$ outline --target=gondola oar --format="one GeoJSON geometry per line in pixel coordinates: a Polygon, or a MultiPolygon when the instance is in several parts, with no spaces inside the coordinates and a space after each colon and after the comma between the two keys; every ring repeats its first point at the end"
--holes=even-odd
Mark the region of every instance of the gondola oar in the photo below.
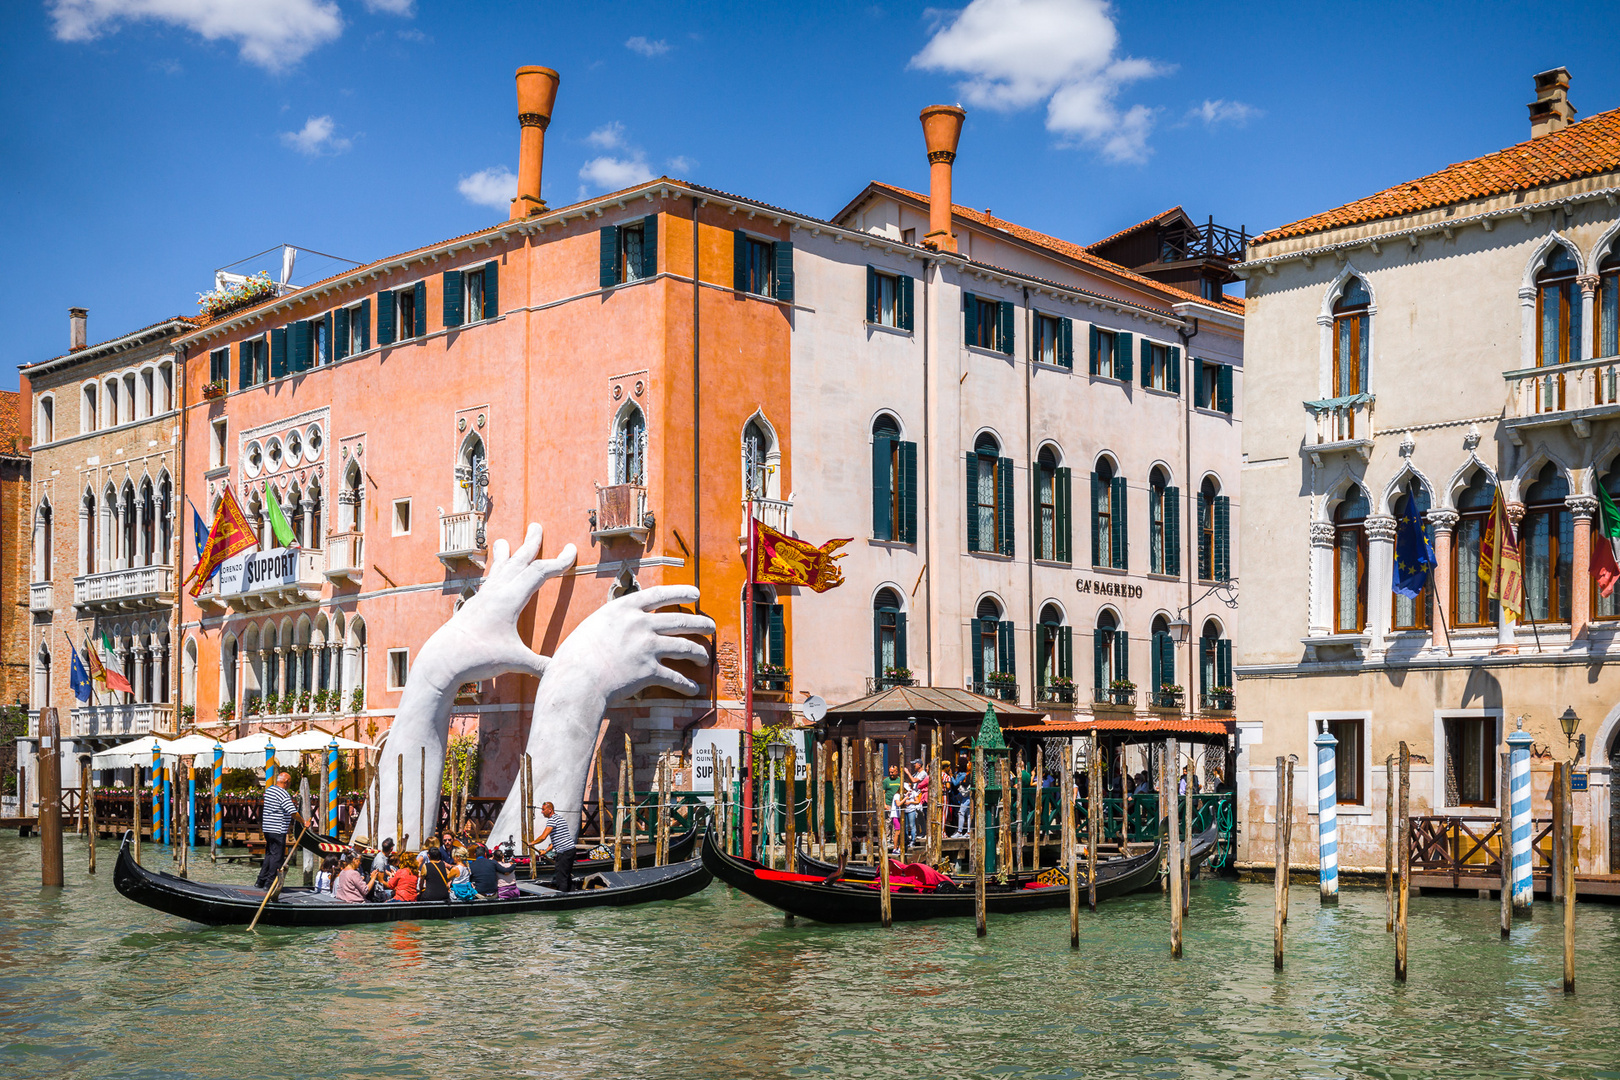
{"type": "Polygon", "coordinates": [[[294,853],[299,850],[299,844],[308,828],[308,822],[303,822],[298,835],[293,844],[288,846],[283,863],[271,888],[267,889],[259,907],[247,928],[249,932],[253,932],[270,899],[279,892],[286,872],[294,853]]]}

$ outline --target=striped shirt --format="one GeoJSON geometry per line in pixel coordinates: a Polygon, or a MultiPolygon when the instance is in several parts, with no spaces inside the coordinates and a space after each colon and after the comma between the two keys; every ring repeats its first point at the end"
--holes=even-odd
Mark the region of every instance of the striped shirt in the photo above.
{"type": "Polygon", "coordinates": [[[284,788],[272,784],[265,792],[262,810],[262,830],[266,836],[283,835],[288,833],[296,808],[293,798],[284,788]]]}
{"type": "Polygon", "coordinates": [[[575,850],[575,842],[570,826],[563,816],[555,814],[543,819],[545,825],[552,830],[548,839],[553,853],[561,853],[575,850]]]}

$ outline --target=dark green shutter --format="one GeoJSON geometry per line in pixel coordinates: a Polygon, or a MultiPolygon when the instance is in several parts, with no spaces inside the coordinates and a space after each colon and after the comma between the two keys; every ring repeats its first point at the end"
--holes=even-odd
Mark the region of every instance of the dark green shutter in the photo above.
{"type": "Polygon", "coordinates": [[[1216,496],[1214,510],[1215,545],[1214,562],[1214,580],[1225,581],[1230,579],[1229,537],[1229,498],[1225,496],[1216,496]]]}
{"type": "Polygon", "coordinates": [[[748,240],[746,234],[740,231],[734,231],[734,290],[742,292],[748,291],[747,264],[748,240]]]}
{"type": "Polygon", "coordinates": [[[896,667],[904,668],[908,666],[906,657],[907,647],[907,635],[906,616],[904,612],[895,612],[895,646],[894,650],[896,667]]]}
{"type": "Polygon", "coordinates": [[[1104,488],[1099,476],[1094,470],[1090,476],[1091,490],[1091,506],[1092,566],[1101,565],[1101,527],[1101,513],[1104,488]]]}
{"type": "Polygon", "coordinates": [[[914,327],[914,279],[908,275],[900,275],[897,280],[897,303],[899,307],[897,322],[899,330],[912,331],[914,327]]]}
{"type": "Polygon", "coordinates": [[[1230,639],[1221,638],[1216,643],[1216,679],[1218,685],[1229,688],[1233,687],[1232,676],[1232,666],[1231,643],[1230,639]]]}
{"type": "Polygon", "coordinates": [[[618,225],[610,225],[600,228],[599,286],[603,288],[612,287],[620,282],[618,225]]]}
{"type": "Polygon", "coordinates": [[[866,291],[867,309],[866,322],[873,324],[878,323],[880,315],[879,304],[879,276],[874,267],[866,266],[866,291]]]}
{"type": "Polygon", "coordinates": [[[313,321],[301,320],[291,324],[291,369],[296,372],[306,371],[312,366],[311,359],[313,340],[313,321]]]}
{"type": "Polygon", "coordinates": [[[1174,639],[1167,632],[1155,633],[1155,650],[1156,668],[1155,681],[1152,689],[1156,691],[1165,684],[1176,684],[1174,639]]]}
{"type": "Polygon", "coordinates": [[[1058,360],[1060,365],[1072,371],[1074,366],[1073,327],[1073,319],[1063,318],[1059,321],[1060,331],[1058,346],[1058,360]]]}
{"type": "Polygon", "coordinates": [[[984,620],[975,618],[970,621],[970,644],[969,649],[971,657],[972,673],[975,693],[981,689],[985,676],[983,661],[982,639],[984,630],[983,625],[984,620]]]}
{"type": "Polygon", "coordinates": [[[1163,494],[1164,544],[1164,574],[1179,576],[1181,543],[1180,534],[1180,511],[1179,490],[1174,487],[1167,487],[1163,494]]]}
{"type": "Polygon", "coordinates": [[[254,384],[253,361],[253,351],[250,340],[241,340],[238,345],[239,379],[239,389],[248,387],[254,384]]]}
{"type": "Polygon", "coordinates": [[[1180,346],[1171,346],[1168,350],[1169,358],[1167,368],[1167,388],[1170,392],[1180,394],[1180,377],[1182,358],[1180,346]]]}
{"type": "Polygon", "coordinates": [[[875,539],[884,540],[894,539],[892,527],[892,497],[891,484],[894,440],[887,437],[875,437],[872,446],[872,535],[875,539]]]}
{"type": "Polygon", "coordinates": [[[1126,483],[1124,476],[1116,476],[1111,480],[1112,510],[1112,567],[1118,569],[1126,569],[1128,565],[1128,539],[1126,483]]]}
{"type": "Polygon", "coordinates": [[[1161,671],[1162,653],[1160,646],[1160,638],[1168,636],[1160,632],[1156,631],[1152,633],[1150,656],[1150,680],[1149,689],[1150,693],[1155,692],[1163,680],[1161,671]]]}
{"type": "Polygon", "coordinates": [[[641,277],[646,278],[657,275],[658,233],[658,214],[644,216],[642,223],[643,234],[639,272],[641,277]]]}
{"type": "Polygon", "coordinates": [[[997,480],[997,514],[998,549],[1002,555],[1011,556],[1015,554],[1014,541],[1014,472],[1013,463],[1010,458],[1003,457],[998,459],[997,480]]]}
{"type": "Polygon", "coordinates": [[[1072,632],[1070,627],[1064,625],[1058,629],[1058,640],[1059,652],[1057,668],[1057,675],[1064,678],[1073,678],[1072,665],[1072,632]]]}
{"type": "Polygon", "coordinates": [[[971,346],[977,344],[977,325],[978,308],[974,294],[970,293],[963,293],[963,340],[965,345],[971,346]]]}
{"type": "Polygon", "coordinates": [[[1212,567],[1210,561],[1210,553],[1204,542],[1204,523],[1209,520],[1213,509],[1206,494],[1202,490],[1198,494],[1198,505],[1197,520],[1195,524],[1195,533],[1197,548],[1197,571],[1198,579],[1204,581],[1212,580],[1212,567]]]}
{"type": "Polygon", "coordinates": [[[1009,301],[998,301],[998,348],[1004,355],[1013,356],[1015,335],[1015,314],[1013,304],[1009,301]]]}
{"type": "Polygon", "coordinates": [[[769,663],[786,666],[787,658],[785,646],[785,629],[784,610],[782,604],[772,604],[769,608],[768,625],[769,663]]]}
{"type": "Polygon", "coordinates": [[[998,671],[1007,674],[1016,674],[1014,635],[1014,624],[1010,621],[1002,621],[997,624],[998,654],[998,671]]]}
{"type": "Polygon", "coordinates": [[[1151,383],[1151,355],[1152,345],[1146,338],[1140,340],[1140,378],[1142,387],[1149,387],[1151,383]]]}
{"type": "Polygon", "coordinates": [[[885,613],[882,609],[874,609],[873,616],[874,678],[882,678],[885,673],[885,666],[883,660],[883,620],[885,613]]]}
{"type": "Polygon", "coordinates": [[[443,288],[443,322],[446,329],[462,326],[464,319],[463,275],[461,270],[447,270],[442,274],[443,288]]]}
{"type": "Polygon", "coordinates": [[[1107,685],[1104,674],[1107,663],[1109,644],[1108,637],[1103,630],[1096,628],[1093,632],[1094,646],[1094,687],[1098,689],[1106,689],[1107,685]]]}
{"type": "Polygon", "coordinates": [[[788,241],[778,241],[773,244],[774,267],[773,280],[773,295],[775,299],[791,304],[795,300],[793,261],[793,244],[788,241]]]}
{"type": "Polygon", "coordinates": [[[497,259],[485,262],[484,267],[483,307],[481,315],[482,319],[493,319],[499,315],[499,263],[497,259]]]}
{"type": "Polygon", "coordinates": [[[360,343],[360,348],[362,352],[369,350],[371,346],[370,336],[371,318],[371,302],[368,297],[359,304],[358,317],[360,321],[359,329],[360,343]]]}
{"type": "Polygon", "coordinates": [[[377,338],[379,346],[387,346],[393,344],[396,337],[395,332],[396,300],[393,291],[383,290],[377,294],[377,338]]]}
{"type": "Polygon", "coordinates": [[[275,327],[270,331],[271,351],[271,377],[278,378],[285,376],[288,371],[288,364],[287,331],[285,327],[275,327]]]}
{"type": "Polygon", "coordinates": [[[1055,549],[1054,557],[1059,562],[1072,562],[1072,517],[1071,472],[1068,467],[1061,467],[1056,470],[1054,479],[1055,493],[1055,519],[1054,528],[1055,549]]]}
{"type": "Polygon", "coordinates": [[[901,532],[899,539],[904,543],[913,544],[917,542],[917,515],[918,499],[917,444],[913,442],[901,442],[899,446],[900,452],[900,473],[901,487],[900,492],[901,532]]]}
{"type": "Polygon", "coordinates": [[[1115,366],[1113,374],[1115,378],[1127,383],[1132,382],[1133,337],[1130,333],[1116,332],[1115,339],[1114,362],[1115,366]]]}
{"type": "Polygon", "coordinates": [[[1130,681],[1129,648],[1129,637],[1123,629],[1115,630],[1113,643],[1115,678],[1130,681]]]}
{"type": "Polygon", "coordinates": [[[335,338],[335,312],[328,311],[324,317],[324,330],[321,353],[318,363],[329,364],[333,362],[333,346],[335,338]]]}
{"type": "Polygon", "coordinates": [[[966,457],[966,500],[967,550],[971,552],[980,550],[979,525],[977,501],[978,473],[978,456],[972,451],[968,451],[966,457]]]}
{"type": "Polygon", "coordinates": [[[1217,402],[1215,407],[1220,411],[1229,415],[1233,413],[1233,392],[1232,367],[1228,365],[1221,365],[1218,370],[1217,402]]]}
{"type": "Polygon", "coordinates": [[[1088,326],[1089,334],[1089,374],[1094,375],[1099,374],[1100,347],[1100,332],[1097,325],[1093,324],[1088,326]]]}
{"type": "Polygon", "coordinates": [[[419,337],[425,336],[426,332],[427,289],[425,281],[420,281],[415,284],[414,313],[414,336],[419,337]]]}
{"type": "Polygon", "coordinates": [[[333,355],[335,361],[340,361],[349,355],[350,335],[350,314],[348,308],[338,308],[333,311],[334,322],[333,327],[333,355]]]}
{"type": "Polygon", "coordinates": [[[1209,403],[1206,393],[1205,384],[1202,374],[1204,363],[1201,359],[1195,357],[1191,359],[1193,383],[1193,395],[1195,407],[1207,407],[1209,403]]]}

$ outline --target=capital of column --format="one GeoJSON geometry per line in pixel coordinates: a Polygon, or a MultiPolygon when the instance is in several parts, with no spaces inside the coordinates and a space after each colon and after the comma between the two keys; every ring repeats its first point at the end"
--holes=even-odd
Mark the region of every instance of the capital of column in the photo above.
{"type": "Polygon", "coordinates": [[[1521,502],[1510,502],[1506,504],[1506,514],[1510,522],[1516,529],[1522,522],[1526,514],[1527,510],[1526,506],[1521,502]]]}
{"type": "Polygon", "coordinates": [[[1336,531],[1334,525],[1330,522],[1315,521],[1310,523],[1310,542],[1313,547],[1329,547],[1333,546],[1336,531]]]}
{"type": "Polygon", "coordinates": [[[1425,514],[1425,518],[1437,534],[1449,534],[1453,532],[1460,519],[1460,515],[1457,511],[1450,509],[1439,508],[1428,510],[1425,514]]]}
{"type": "Polygon", "coordinates": [[[1393,543],[1396,537],[1398,528],[1397,520],[1393,516],[1387,515],[1371,515],[1365,521],[1365,528],[1370,542],[1378,542],[1393,543]]]}
{"type": "Polygon", "coordinates": [[[1592,275],[1580,275],[1576,278],[1576,282],[1584,296],[1590,297],[1595,294],[1599,284],[1599,276],[1594,274],[1592,275]]]}
{"type": "Polygon", "coordinates": [[[1595,517],[1599,506],[1599,501],[1595,496],[1587,495],[1571,495],[1566,498],[1565,502],[1576,520],[1590,520],[1595,517]]]}

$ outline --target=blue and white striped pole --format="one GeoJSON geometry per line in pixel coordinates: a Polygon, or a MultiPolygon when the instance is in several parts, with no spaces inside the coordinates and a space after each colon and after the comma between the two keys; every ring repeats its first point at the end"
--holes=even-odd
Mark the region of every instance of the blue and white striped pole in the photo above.
{"type": "Polygon", "coordinates": [[[222,800],[223,762],[224,753],[222,744],[217,739],[213,751],[212,794],[212,809],[210,835],[212,854],[217,858],[221,842],[222,825],[223,821],[222,800]]]}
{"type": "Polygon", "coordinates": [[[335,739],[327,747],[327,781],[324,796],[326,811],[326,830],[328,835],[336,836],[338,829],[338,746],[335,739]]]}
{"type": "Polygon", "coordinates": [[[1511,842],[1512,868],[1511,886],[1513,915],[1525,919],[1531,915],[1533,893],[1531,847],[1531,792],[1529,751],[1533,738],[1522,730],[1522,717],[1520,727],[1507,737],[1510,752],[1511,842]]]}
{"type": "Polygon", "coordinates": [[[1325,729],[1314,739],[1318,757],[1319,837],[1319,878],[1321,903],[1337,903],[1339,881],[1337,843],[1336,752],[1337,739],[1325,729]]]}

